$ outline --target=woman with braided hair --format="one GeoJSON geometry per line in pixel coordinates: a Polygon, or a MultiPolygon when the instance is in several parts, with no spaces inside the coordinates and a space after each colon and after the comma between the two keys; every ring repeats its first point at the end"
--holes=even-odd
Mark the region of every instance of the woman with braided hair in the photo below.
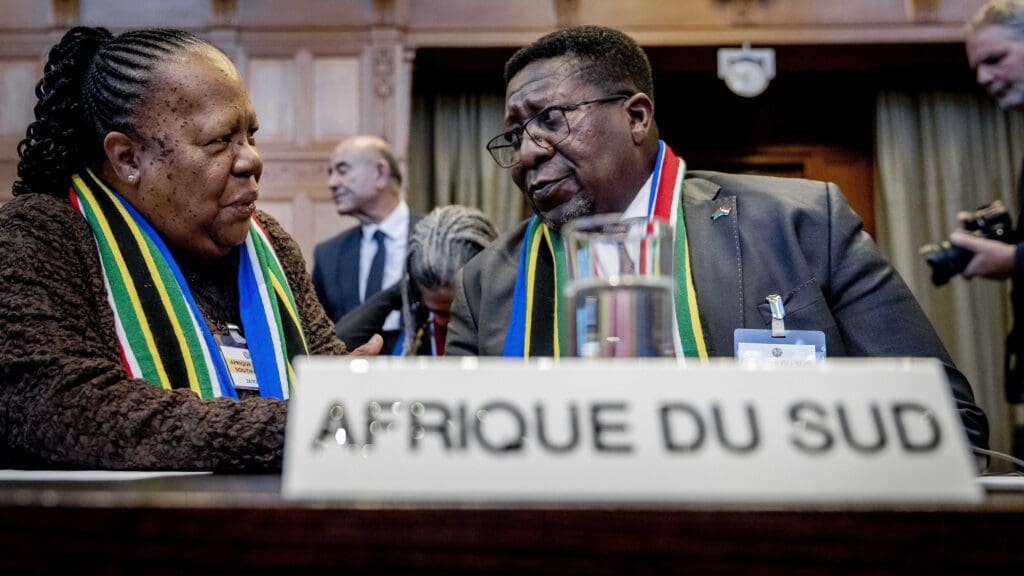
{"type": "Polygon", "coordinates": [[[367,341],[373,334],[380,332],[386,318],[394,310],[401,310],[403,329],[392,338],[385,335],[384,349],[395,355],[443,355],[445,339],[456,276],[459,270],[497,236],[495,228],[481,211],[464,206],[452,205],[435,209],[416,224],[409,242],[406,276],[389,289],[380,292],[362,305],[341,318],[336,325],[336,333],[343,341],[356,344],[367,341]]]}
{"type": "MultiPolygon", "coordinates": [[[[291,361],[298,354],[345,354],[315,296],[298,248],[276,221],[256,209],[262,165],[253,140],[259,124],[237,69],[216,47],[184,31],[157,29],[133,31],[114,36],[101,27],[71,29],[50,52],[36,94],[35,118],[18,148],[20,160],[14,199],[0,209],[0,467],[147,469],[266,470],[280,468],[288,396],[292,385],[291,361]]],[[[375,340],[361,351],[373,354],[381,344],[375,340]]]]}

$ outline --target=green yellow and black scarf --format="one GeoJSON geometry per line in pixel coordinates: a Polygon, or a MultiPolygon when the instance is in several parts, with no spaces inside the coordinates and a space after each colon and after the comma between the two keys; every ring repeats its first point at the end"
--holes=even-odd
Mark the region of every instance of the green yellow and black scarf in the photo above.
{"type": "MultiPolygon", "coordinates": [[[[69,195],[72,203],[84,216],[93,232],[100,256],[109,303],[114,315],[122,362],[131,377],[140,378],[167,389],[188,387],[204,400],[223,396],[237,398],[231,377],[216,341],[194,299],[176,261],[159,235],[135,208],[88,170],[73,177],[69,195]]],[[[253,216],[246,241],[240,247],[238,283],[242,324],[262,397],[288,398],[293,381],[291,357],[308,352],[294,299],[283,271],[259,221],[253,216]]]]}
{"type": "MultiPolygon", "coordinates": [[[[563,295],[566,265],[562,240],[535,215],[528,224],[521,250],[510,321],[506,336],[503,355],[509,357],[530,357],[532,348],[547,348],[537,342],[546,343],[550,338],[553,357],[559,357],[566,346],[563,324],[567,310],[563,295]],[[537,318],[538,312],[547,315],[538,309],[537,300],[543,296],[554,300],[552,323],[537,318]]],[[[686,236],[682,188],[685,172],[685,164],[664,142],[660,140],[658,157],[652,179],[647,212],[649,219],[657,218],[669,221],[674,230],[675,272],[677,283],[674,299],[674,311],[678,339],[676,347],[677,354],[705,360],[708,356],[699,317],[686,236]]]]}

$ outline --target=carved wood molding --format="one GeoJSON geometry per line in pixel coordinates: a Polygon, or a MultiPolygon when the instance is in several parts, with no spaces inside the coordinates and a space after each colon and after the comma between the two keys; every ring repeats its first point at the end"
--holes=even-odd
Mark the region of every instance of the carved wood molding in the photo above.
{"type": "MultiPolygon", "coordinates": [[[[748,27],[692,29],[682,29],[667,27],[640,28],[622,27],[620,28],[643,46],[719,46],[749,42],[753,44],[804,45],[953,43],[961,43],[963,39],[963,23],[939,23],[883,27],[872,29],[853,27],[748,27]]],[[[407,44],[420,48],[517,48],[530,43],[551,29],[529,31],[487,32],[464,31],[424,32],[409,31],[407,44]]]]}
{"type": "Polygon", "coordinates": [[[79,20],[79,0],[52,0],[51,6],[53,13],[55,26],[63,28],[69,28],[78,24],[79,20]]]}
{"type": "Polygon", "coordinates": [[[393,47],[387,46],[382,47],[377,47],[373,49],[373,80],[374,92],[378,99],[387,100],[392,97],[394,85],[395,55],[393,47]]]}
{"type": "Polygon", "coordinates": [[[238,0],[212,0],[212,11],[214,22],[214,26],[237,26],[238,0]]]}
{"type": "Polygon", "coordinates": [[[554,4],[557,27],[568,27],[580,24],[578,15],[579,9],[579,0],[554,0],[554,4]]]}
{"type": "Polygon", "coordinates": [[[939,0],[904,0],[904,10],[908,22],[913,23],[923,23],[934,22],[938,20],[939,7],[939,0]]]}
{"type": "Polygon", "coordinates": [[[44,59],[50,48],[58,42],[63,34],[63,30],[54,30],[42,33],[30,32],[0,32],[0,57],[5,59],[34,58],[44,59]]]}
{"type": "Polygon", "coordinates": [[[344,29],[346,30],[305,30],[287,31],[265,30],[242,30],[238,35],[238,42],[252,54],[273,55],[283,55],[292,54],[304,48],[315,55],[358,55],[370,41],[370,35],[367,30],[344,29]]]}
{"type": "Polygon", "coordinates": [[[753,14],[755,9],[760,6],[768,4],[768,0],[716,0],[717,3],[728,10],[731,23],[735,26],[753,26],[756,22],[753,14]]]}
{"type": "Polygon", "coordinates": [[[383,26],[387,26],[404,27],[408,25],[409,17],[409,0],[373,0],[374,11],[376,14],[376,25],[383,26]]]}

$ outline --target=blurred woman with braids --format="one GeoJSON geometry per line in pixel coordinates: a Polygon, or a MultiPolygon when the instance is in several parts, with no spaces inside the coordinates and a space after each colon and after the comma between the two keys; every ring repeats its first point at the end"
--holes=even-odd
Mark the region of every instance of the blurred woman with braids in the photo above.
{"type": "Polygon", "coordinates": [[[409,242],[406,274],[402,281],[376,295],[340,319],[336,326],[337,335],[345,342],[356,344],[367,341],[372,335],[379,332],[387,316],[394,310],[401,310],[403,329],[393,338],[385,335],[384,349],[395,355],[443,355],[445,338],[457,272],[496,237],[497,233],[491,222],[479,210],[457,205],[452,205],[435,209],[416,224],[409,242]]]}
{"type": "MultiPolygon", "coordinates": [[[[259,125],[238,71],[220,51],[193,35],[177,30],[149,29],[113,36],[103,28],[72,28],[50,52],[36,94],[35,118],[18,148],[20,160],[13,200],[0,208],[0,468],[60,467],[64,468],[260,470],[280,468],[287,401],[292,385],[291,359],[298,354],[341,354],[345,351],[315,297],[298,248],[275,220],[256,210],[262,164],[253,139],[259,125]]],[[[374,340],[362,352],[373,353],[381,344],[374,340]]]]}

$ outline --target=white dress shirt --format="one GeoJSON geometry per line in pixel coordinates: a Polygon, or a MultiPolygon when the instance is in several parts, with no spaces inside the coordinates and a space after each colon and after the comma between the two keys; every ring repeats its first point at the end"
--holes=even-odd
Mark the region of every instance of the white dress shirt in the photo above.
{"type": "Polygon", "coordinates": [[[648,217],[648,206],[650,198],[653,173],[652,173],[638,191],[633,200],[623,213],[622,219],[637,217],[648,217]]]}
{"type": "MultiPolygon", "coordinates": [[[[592,247],[598,263],[598,276],[605,276],[604,271],[615,271],[620,270],[620,261],[622,257],[616,245],[598,243],[592,247]]],[[[653,173],[635,194],[633,200],[622,213],[620,220],[641,217],[646,218],[651,193],[650,189],[653,173]]],[[[628,243],[625,247],[627,254],[632,261],[636,262],[639,256],[638,246],[628,243]]]]}
{"type": "MultiPolygon", "coordinates": [[[[401,200],[394,210],[379,223],[362,225],[359,271],[359,287],[360,301],[365,302],[366,290],[370,268],[377,251],[377,243],[373,236],[378,229],[386,235],[384,246],[386,251],[382,285],[382,290],[390,287],[402,278],[407,250],[410,215],[409,206],[401,200]]],[[[401,327],[400,312],[394,311],[387,317],[382,330],[394,330],[401,327]]]]}

